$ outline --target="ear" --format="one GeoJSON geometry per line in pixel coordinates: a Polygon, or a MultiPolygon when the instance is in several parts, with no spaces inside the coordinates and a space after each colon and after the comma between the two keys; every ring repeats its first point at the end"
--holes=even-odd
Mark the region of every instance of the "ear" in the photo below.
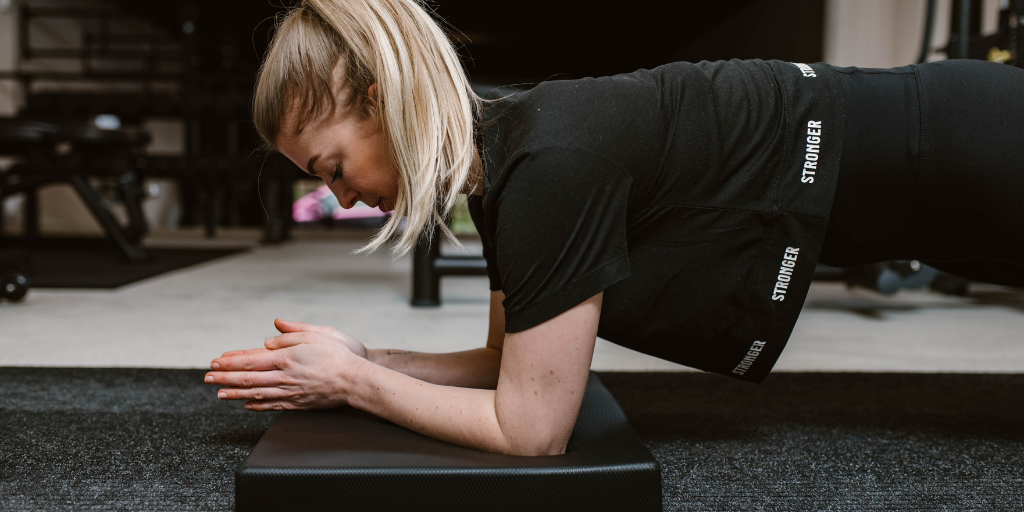
{"type": "Polygon", "coordinates": [[[380,112],[379,108],[380,104],[378,97],[378,91],[377,84],[373,82],[367,89],[364,107],[365,105],[364,111],[369,117],[379,124],[381,121],[380,112]]]}
{"type": "Polygon", "coordinates": [[[374,83],[369,86],[367,90],[366,97],[367,104],[371,110],[376,110],[378,106],[377,85],[378,84],[374,83]]]}

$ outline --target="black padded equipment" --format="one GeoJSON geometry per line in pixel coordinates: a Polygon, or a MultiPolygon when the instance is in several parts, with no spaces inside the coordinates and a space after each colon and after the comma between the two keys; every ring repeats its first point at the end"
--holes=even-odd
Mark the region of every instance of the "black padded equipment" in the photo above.
{"type": "Polygon", "coordinates": [[[579,415],[564,455],[544,457],[519,457],[477,451],[431,439],[349,407],[320,411],[285,411],[275,422],[236,471],[236,511],[286,510],[468,510],[513,511],[538,510],[583,511],[662,510],[660,466],[636,434],[618,404],[593,372],[589,379],[579,415]]]}

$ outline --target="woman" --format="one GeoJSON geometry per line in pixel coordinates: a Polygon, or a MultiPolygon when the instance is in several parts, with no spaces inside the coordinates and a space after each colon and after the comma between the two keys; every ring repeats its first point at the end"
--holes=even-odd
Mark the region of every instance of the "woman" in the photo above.
{"type": "Polygon", "coordinates": [[[351,405],[432,437],[484,450],[525,455],[563,453],[583,396],[596,336],[682,364],[754,382],[763,380],[783,349],[802,306],[816,262],[847,265],[894,259],[920,259],[960,275],[1022,286],[1024,256],[1011,249],[1024,233],[1024,71],[994,64],[962,61],[877,70],[760,61],[674,64],[615,77],[543,83],[528,92],[480,106],[444,33],[414,0],[308,0],[282,20],[258,79],[253,118],[262,138],[310,174],[324,179],[346,208],[360,201],[396,214],[366,249],[373,250],[397,236],[396,254],[404,253],[446,216],[460,192],[470,194],[470,208],[484,244],[491,286],[490,328],[485,348],[452,354],[427,354],[369,349],[337,329],[277,320],[282,335],[266,340],[265,348],[227,353],[214,361],[206,382],[229,386],[218,395],[257,411],[351,405]]]}

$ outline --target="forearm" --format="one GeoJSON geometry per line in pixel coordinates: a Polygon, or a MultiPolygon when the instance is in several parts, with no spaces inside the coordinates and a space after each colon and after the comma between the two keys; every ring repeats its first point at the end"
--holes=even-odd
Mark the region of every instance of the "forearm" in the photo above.
{"type": "Polygon", "coordinates": [[[404,374],[373,364],[365,364],[358,370],[358,377],[352,384],[348,399],[350,405],[395,423],[415,432],[451,443],[491,452],[512,453],[513,446],[503,433],[496,410],[496,391],[487,389],[472,389],[434,384],[418,380],[404,374]]]}
{"type": "Polygon", "coordinates": [[[501,360],[501,352],[492,348],[480,348],[468,351],[449,353],[423,353],[391,349],[371,349],[367,351],[367,359],[381,366],[423,381],[440,385],[467,388],[496,389],[501,360]]]}

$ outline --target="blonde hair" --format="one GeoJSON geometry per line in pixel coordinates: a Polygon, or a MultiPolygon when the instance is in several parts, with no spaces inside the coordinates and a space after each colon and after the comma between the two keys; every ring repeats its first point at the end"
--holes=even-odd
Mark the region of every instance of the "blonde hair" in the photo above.
{"type": "Polygon", "coordinates": [[[448,239],[456,241],[445,222],[471,172],[474,150],[473,124],[481,101],[473,91],[448,36],[416,0],[304,0],[301,5],[282,16],[258,76],[253,101],[253,121],[260,136],[271,149],[279,136],[287,109],[296,107],[297,128],[334,112],[337,107],[333,70],[341,62],[344,66],[345,85],[351,90],[347,106],[354,104],[364,114],[371,113],[367,96],[369,86],[377,83],[373,113],[378,117],[398,172],[399,189],[393,216],[359,252],[375,250],[399,233],[402,218],[406,224],[392,252],[397,257],[411,249],[422,235],[429,239],[437,225],[448,239]]]}

